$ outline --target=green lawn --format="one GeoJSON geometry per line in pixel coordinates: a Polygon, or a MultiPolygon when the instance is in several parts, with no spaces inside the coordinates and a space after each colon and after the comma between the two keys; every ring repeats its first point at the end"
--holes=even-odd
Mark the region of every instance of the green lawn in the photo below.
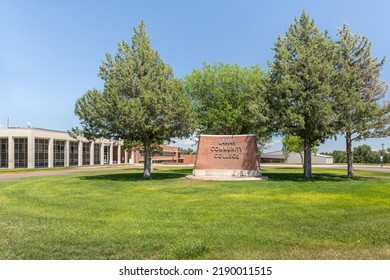
{"type": "Polygon", "coordinates": [[[143,181],[141,170],[116,170],[94,171],[57,176],[38,177],[0,182],[0,259],[386,259],[390,259],[390,173],[378,173],[366,171],[356,171],[358,178],[353,180],[345,179],[343,170],[314,169],[315,179],[308,181],[302,180],[302,169],[267,167],[263,172],[270,180],[264,181],[220,182],[193,181],[183,178],[192,170],[175,168],[154,170],[152,181],[143,181]]]}

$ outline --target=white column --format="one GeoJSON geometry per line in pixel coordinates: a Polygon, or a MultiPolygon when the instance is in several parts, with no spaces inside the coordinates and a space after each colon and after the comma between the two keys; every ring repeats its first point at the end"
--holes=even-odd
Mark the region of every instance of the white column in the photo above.
{"type": "Polygon", "coordinates": [[[9,136],[8,139],[8,167],[9,169],[13,169],[15,168],[14,157],[14,140],[12,136],[9,136]]]}
{"type": "Polygon", "coordinates": [[[121,146],[122,145],[118,144],[117,156],[118,160],[117,164],[121,164],[121,146]]]}
{"type": "Polygon", "coordinates": [[[50,138],[49,140],[48,149],[48,167],[51,168],[53,167],[54,159],[54,139],[50,138]]]}
{"type": "Polygon", "coordinates": [[[102,142],[100,146],[100,164],[103,165],[104,165],[104,143],[102,142]]]}
{"type": "Polygon", "coordinates": [[[82,166],[83,164],[83,145],[82,141],[79,141],[78,144],[78,166],[82,166]]]}
{"type": "Polygon", "coordinates": [[[30,168],[34,168],[35,166],[35,138],[32,136],[28,136],[27,145],[28,145],[27,150],[28,148],[27,155],[27,162],[28,160],[27,167],[30,168]]]}
{"type": "Polygon", "coordinates": [[[94,141],[91,141],[90,146],[90,165],[94,165],[94,141]]]}
{"type": "Polygon", "coordinates": [[[110,144],[110,153],[109,164],[112,165],[113,163],[113,141],[111,141],[110,144]]]}
{"type": "Polygon", "coordinates": [[[131,152],[131,163],[134,164],[135,162],[135,153],[133,149],[131,152]]]}
{"type": "Polygon", "coordinates": [[[129,155],[127,150],[125,150],[125,164],[128,164],[129,162],[129,155]]]}
{"type": "Polygon", "coordinates": [[[64,165],[65,167],[69,167],[69,163],[70,155],[69,157],[70,149],[70,144],[69,140],[67,140],[65,141],[64,158],[64,165]]]}

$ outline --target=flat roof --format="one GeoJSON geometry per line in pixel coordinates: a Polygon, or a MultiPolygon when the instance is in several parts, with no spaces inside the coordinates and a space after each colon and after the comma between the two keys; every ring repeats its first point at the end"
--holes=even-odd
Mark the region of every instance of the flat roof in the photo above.
{"type": "Polygon", "coordinates": [[[32,130],[45,131],[54,132],[65,133],[69,133],[66,131],[56,130],[43,128],[31,127],[10,127],[6,128],[0,128],[2,130],[8,130],[6,129],[14,130],[18,129],[27,130],[25,129],[32,130]]]}

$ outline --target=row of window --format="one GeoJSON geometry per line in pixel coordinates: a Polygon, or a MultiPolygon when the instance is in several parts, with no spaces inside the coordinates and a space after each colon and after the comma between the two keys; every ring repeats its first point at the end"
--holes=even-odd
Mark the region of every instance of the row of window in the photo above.
{"type": "MultiPolygon", "coordinates": [[[[14,160],[15,168],[28,168],[28,138],[14,138],[14,160]]],[[[35,139],[35,167],[48,167],[49,159],[49,139],[35,139]]],[[[58,140],[54,140],[53,145],[53,166],[56,167],[65,166],[65,141],[58,140]]],[[[8,138],[0,138],[0,168],[8,168],[8,138]]],[[[69,166],[78,166],[78,158],[79,154],[77,142],[69,142],[69,166]]],[[[82,165],[90,165],[91,147],[89,143],[83,143],[82,152],[82,165]]],[[[94,164],[100,164],[100,144],[94,144],[94,164]]],[[[110,148],[104,145],[104,163],[108,163],[110,148]]]]}
{"type": "MultiPolygon", "coordinates": [[[[177,153],[176,152],[164,151],[158,151],[153,153],[154,155],[165,156],[169,156],[176,157],[177,153]]],[[[146,155],[145,154],[144,150],[140,150],[140,155],[142,156],[146,155]]]]}

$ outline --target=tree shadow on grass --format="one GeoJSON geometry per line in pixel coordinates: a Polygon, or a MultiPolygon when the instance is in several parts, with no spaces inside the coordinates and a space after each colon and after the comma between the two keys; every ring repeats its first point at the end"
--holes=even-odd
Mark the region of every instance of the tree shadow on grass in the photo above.
{"type": "Polygon", "coordinates": [[[353,179],[348,179],[347,176],[343,175],[329,173],[313,174],[313,177],[310,179],[305,179],[303,175],[304,174],[298,173],[284,172],[280,172],[270,173],[265,172],[261,173],[265,176],[267,176],[270,181],[284,181],[303,182],[324,181],[328,182],[332,181],[335,182],[339,182],[351,180],[357,180],[361,181],[370,180],[370,178],[369,177],[365,177],[357,176],[353,179]]]}
{"type": "Polygon", "coordinates": [[[143,179],[143,172],[139,172],[135,173],[134,172],[124,173],[106,174],[102,175],[98,175],[84,176],[80,178],[83,180],[93,180],[116,181],[135,181],[160,180],[173,179],[182,178],[189,174],[187,170],[183,170],[179,169],[179,170],[170,171],[166,171],[152,172],[151,179],[143,179]]]}

